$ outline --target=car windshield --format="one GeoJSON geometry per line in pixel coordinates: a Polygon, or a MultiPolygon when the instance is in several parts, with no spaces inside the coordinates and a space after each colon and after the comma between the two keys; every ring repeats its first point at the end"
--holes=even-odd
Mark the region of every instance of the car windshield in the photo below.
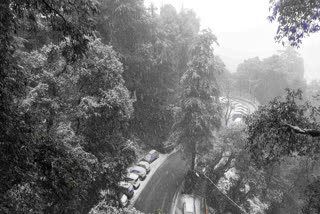
{"type": "Polygon", "coordinates": [[[150,154],[146,155],[145,158],[146,160],[150,160],[152,157],[152,155],[150,154]]]}
{"type": "Polygon", "coordinates": [[[167,141],[163,143],[165,146],[170,145],[174,144],[173,143],[169,141],[167,141]]]}
{"type": "Polygon", "coordinates": [[[126,176],[125,181],[130,182],[134,181],[134,179],[127,177],[126,176]]]}
{"type": "Polygon", "coordinates": [[[138,165],[142,167],[146,167],[148,165],[144,162],[139,162],[138,165]]]}

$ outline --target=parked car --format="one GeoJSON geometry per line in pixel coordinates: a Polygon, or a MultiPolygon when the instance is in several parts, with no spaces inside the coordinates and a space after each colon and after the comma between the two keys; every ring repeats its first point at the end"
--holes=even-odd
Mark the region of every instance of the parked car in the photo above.
{"type": "Polygon", "coordinates": [[[127,207],[129,204],[129,200],[127,196],[125,194],[121,193],[119,195],[119,201],[120,207],[127,207]]]}
{"type": "Polygon", "coordinates": [[[129,183],[131,183],[134,188],[134,189],[138,189],[140,186],[139,176],[136,174],[132,173],[128,173],[125,178],[124,180],[129,183]]]}
{"type": "Polygon", "coordinates": [[[134,189],[132,184],[127,182],[122,181],[120,182],[119,183],[119,187],[122,193],[124,193],[129,199],[133,197],[134,193],[134,189]]]}
{"type": "Polygon", "coordinates": [[[159,153],[155,150],[151,150],[144,158],[143,160],[147,161],[148,163],[152,163],[154,161],[158,158],[159,158],[159,153]]]}
{"type": "Polygon", "coordinates": [[[170,152],[175,148],[175,144],[174,143],[169,141],[166,141],[162,143],[161,152],[165,153],[169,153],[170,152]]]}
{"type": "Polygon", "coordinates": [[[150,164],[148,162],[144,161],[140,161],[135,165],[142,167],[146,170],[147,174],[150,172],[151,168],[150,169],[150,164]]]}
{"type": "Polygon", "coordinates": [[[132,166],[134,167],[130,167],[128,170],[129,173],[133,173],[138,175],[140,179],[140,180],[144,180],[146,177],[146,173],[147,175],[146,169],[142,168],[144,167],[136,166],[132,166]]]}

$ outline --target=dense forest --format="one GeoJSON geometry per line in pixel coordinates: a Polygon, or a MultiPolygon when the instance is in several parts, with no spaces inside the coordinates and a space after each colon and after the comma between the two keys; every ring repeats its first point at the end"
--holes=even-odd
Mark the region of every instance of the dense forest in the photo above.
{"type": "MultiPolygon", "coordinates": [[[[178,97],[182,88],[180,81],[192,57],[191,50],[194,44],[210,46],[214,35],[209,31],[200,32],[199,20],[193,11],[185,9],[178,13],[172,5],[166,5],[161,8],[160,14],[151,8],[147,8],[142,0],[134,0],[118,1],[114,0],[86,1],[1,1],[1,147],[0,151],[1,179],[0,213],[86,213],[101,200],[101,190],[107,190],[111,193],[104,196],[109,206],[117,206],[117,184],[127,167],[143,149],[157,148],[167,139],[174,121],[175,108],[178,104],[178,97]]],[[[198,66],[200,59],[194,59],[194,66],[198,66]]]]}
{"type": "MultiPolygon", "coordinates": [[[[221,59],[215,55],[214,48],[218,43],[218,39],[210,29],[200,30],[200,20],[193,10],[182,8],[178,12],[172,5],[164,5],[160,8],[143,4],[144,0],[77,0],[73,1],[55,0],[2,0],[0,4],[0,133],[0,213],[48,213],[71,214],[138,213],[138,210],[119,209],[118,183],[126,172],[126,168],[148,150],[161,148],[163,142],[168,140],[180,145],[186,157],[191,159],[191,171],[200,166],[206,166],[208,176],[218,185],[222,185],[226,171],[235,170],[236,177],[231,179],[225,192],[249,213],[320,213],[319,148],[319,106],[320,82],[314,81],[308,85],[304,79],[304,68],[303,59],[295,48],[288,47],[263,60],[257,57],[244,60],[235,73],[229,73],[221,59]],[[245,124],[226,128],[222,121],[225,107],[219,100],[220,96],[233,97],[238,96],[258,101],[261,105],[257,111],[246,119],[245,124]],[[217,167],[215,166],[228,153],[225,163],[217,167]]],[[[292,14],[271,1],[274,16],[279,16],[289,21],[279,26],[277,40],[289,35],[292,46],[299,46],[305,34],[298,35],[284,27],[292,18],[292,14]]],[[[240,213],[239,209],[233,207],[213,188],[207,188],[208,205],[220,213],[229,212],[240,213]]],[[[298,11],[308,11],[307,7],[300,8],[297,2],[293,1],[298,11]]],[[[304,26],[301,31],[314,33],[318,29],[309,30],[304,26]]]]}

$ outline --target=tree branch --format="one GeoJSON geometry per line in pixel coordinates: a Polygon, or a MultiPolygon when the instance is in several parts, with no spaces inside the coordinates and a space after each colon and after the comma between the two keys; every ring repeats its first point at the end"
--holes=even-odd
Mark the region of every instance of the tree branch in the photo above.
{"type": "Polygon", "coordinates": [[[302,134],[311,136],[312,137],[320,137],[320,130],[312,129],[303,129],[297,126],[294,126],[289,124],[285,124],[283,125],[289,128],[294,132],[298,134],[302,134]]]}
{"type": "Polygon", "coordinates": [[[62,18],[65,23],[68,23],[63,15],[56,10],[56,9],[51,6],[44,0],[41,1],[52,11],[60,17],[62,18]]]}

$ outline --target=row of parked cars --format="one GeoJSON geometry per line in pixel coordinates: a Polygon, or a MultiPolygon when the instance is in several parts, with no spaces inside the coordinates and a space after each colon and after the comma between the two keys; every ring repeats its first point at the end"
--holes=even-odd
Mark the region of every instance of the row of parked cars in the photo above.
{"type": "Polygon", "coordinates": [[[154,161],[159,158],[159,153],[155,150],[151,150],[144,158],[131,167],[127,168],[127,173],[123,180],[119,182],[119,187],[121,191],[120,200],[120,206],[124,207],[128,206],[129,202],[129,201],[134,195],[134,191],[138,189],[140,186],[140,181],[142,181],[146,179],[147,175],[151,171],[151,167],[150,164],[154,161]]]}

